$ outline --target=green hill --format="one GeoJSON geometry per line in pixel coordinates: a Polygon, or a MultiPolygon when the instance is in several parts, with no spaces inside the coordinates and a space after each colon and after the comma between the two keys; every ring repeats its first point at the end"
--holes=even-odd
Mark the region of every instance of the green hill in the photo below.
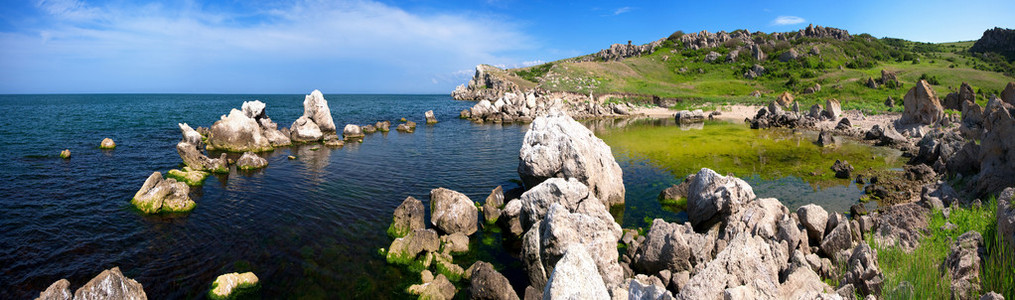
{"type": "Polygon", "coordinates": [[[861,109],[865,111],[884,111],[884,100],[890,96],[900,103],[904,94],[919,78],[929,79],[940,98],[957,90],[962,82],[970,84],[977,93],[980,101],[1001,91],[1007,82],[1013,81],[1011,63],[968,51],[975,41],[934,44],[915,42],[891,38],[876,38],[866,34],[844,36],[832,28],[819,27],[814,32],[832,31],[836,34],[812,34],[812,27],[796,32],[766,34],[743,31],[685,34],[678,32],[663,40],[640,46],[616,45],[599,53],[561,60],[530,67],[506,70],[514,81],[528,81],[523,86],[535,86],[545,90],[600,94],[625,94],[628,101],[650,101],[654,97],[673,99],[681,107],[710,103],[766,103],[783,91],[790,91],[804,106],[830,98],[840,99],[845,109],[861,109]],[[878,88],[867,87],[868,79],[879,80],[883,70],[895,73],[901,86],[881,83],[878,88]],[[654,47],[654,51],[620,59],[607,55],[635,47],[654,47]],[[748,78],[744,75],[757,64],[766,70],[757,78],[748,78]],[[751,45],[764,52],[767,58],[760,60],[754,57],[751,45]],[[796,58],[783,61],[780,57],[792,51],[798,54],[796,58]],[[711,51],[719,56],[712,62],[705,62],[711,51]],[[820,91],[808,94],[804,91],[820,84],[820,91]],[[762,97],[751,97],[753,91],[761,91],[762,97]],[[728,60],[729,54],[735,51],[737,55],[728,60]],[[717,42],[709,36],[719,37],[717,42]]]}

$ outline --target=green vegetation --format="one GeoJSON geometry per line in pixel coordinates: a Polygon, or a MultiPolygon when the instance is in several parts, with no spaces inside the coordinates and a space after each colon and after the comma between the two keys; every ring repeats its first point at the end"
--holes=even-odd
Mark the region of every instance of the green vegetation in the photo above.
{"type": "MultiPolygon", "coordinates": [[[[888,292],[904,281],[913,285],[915,294],[912,299],[950,299],[951,292],[949,283],[951,279],[947,271],[943,271],[941,264],[947,256],[954,240],[970,230],[979,232],[983,235],[986,251],[985,260],[981,261],[981,277],[983,292],[994,291],[1000,293],[1007,297],[1015,296],[1015,264],[1011,250],[1002,246],[996,233],[996,200],[993,199],[979,208],[953,208],[947,221],[940,211],[934,211],[929,219],[928,234],[922,239],[920,244],[911,254],[894,246],[881,247],[868,237],[868,243],[877,250],[879,264],[886,277],[884,287],[888,292]],[[943,228],[946,222],[956,225],[955,229],[949,230],[943,228]]],[[[884,295],[885,299],[910,298],[888,293],[884,295]]]]}
{"type": "Polygon", "coordinates": [[[768,58],[762,61],[755,60],[749,51],[740,51],[735,61],[726,62],[726,56],[743,41],[732,41],[715,48],[693,50],[684,48],[679,39],[683,32],[675,32],[652,54],[615,61],[578,62],[574,59],[567,59],[531,67],[509,70],[509,80],[549,90],[601,94],[624,94],[626,99],[644,102],[655,97],[678,99],[679,109],[710,103],[736,103],[753,104],[770,102],[781,92],[789,90],[804,107],[833,98],[840,100],[844,109],[858,109],[868,113],[890,110],[882,104],[888,96],[900,101],[908,89],[921,78],[929,80],[939,97],[956,90],[965,81],[979,92],[978,98],[983,99],[1003,89],[1006,83],[1013,80],[1014,67],[1001,56],[993,53],[981,54],[967,52],[973,42],[962,42],[937,44],[914,42],[890,38],[878,39],[866,34],[856,35],[849,41],[807,38],[760,45],[768,58]],[[875,90],[864,85],[868,78],[881,79],[881,69],[895,72],[901,85],[885,84],[875,90]],[[743,75],[756,63],[765,68],[765,75],[749,80],[743,75]],[[783,63],[777,57],[792,48],[803,56],[783,63]],[[722,55],[717,63],[705,63],[704,58],[712,50],[722,55]],[[821,90],[812,94],[803,94],[803,90],[821,84],[821,90]],[[764,95],[759,98],[747,96],[754,91],[759,91],[764,95]],[[812,54],[814,48],[820,54],[812,54]]]}

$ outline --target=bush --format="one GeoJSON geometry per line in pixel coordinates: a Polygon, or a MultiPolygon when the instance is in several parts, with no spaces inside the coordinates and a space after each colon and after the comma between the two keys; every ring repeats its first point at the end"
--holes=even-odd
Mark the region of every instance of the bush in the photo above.
{"type": "Polygon", "coordinates": [[[940,83],[936,75],[934,76],[929,76],[925,73],[923,73],[919,79],[920,80],[926,80],[929,84],[934,85],[939,85],[940,83]]]}
{"type": "Polygon", "coordinates": [[[798,80],[795,76],[791,76],[789,80],[785,83],[785,86],[789,88],[796,88],[796,87],[799,83],[799,78],[798,80]]]}
{"type": "Polygon", "coordinates": [[[667,39],[668,41],[672,41],[674,42],[679,41],[684,34],[685,34],[682,30],[678,30],[671,34],[667,39]]]}

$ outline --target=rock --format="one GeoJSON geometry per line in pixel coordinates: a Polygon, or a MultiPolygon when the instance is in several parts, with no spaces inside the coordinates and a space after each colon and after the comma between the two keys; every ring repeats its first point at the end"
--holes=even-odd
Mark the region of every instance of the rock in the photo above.
{"type": "Polygon", "coordinates": [[[623,182],[622,171],[613,156],[610,147],[587,128],[562,112],[555,111],[534,121],[525,136],[520,150],[518,172],[526,188],[531,188],[550,178],[556,177],[577,179],[584,184],[607,206],[623,204],[626,191],[623,182]]]}
{"type": "Polygon", "coordinates": [[[752,298],[777,298],[779,282],[778,250],[767,244],[763,238],[744,234],[734,237],[724,249],[717,254],[715,259],[707,263],[705,267],[691,278],[676,297],[678,299],[717,299],[723,296],[725,291],[729,288],[734,288],[746,285],[751,290],[752,298]]]}
{"type": "Polygon", "coordinates": [[[691,251],[683,235],[693,234],[693,230],[675,223],[668,223],[660,219],[655,219],[644,241],[638,248],[632,266],[638,273],[653,274],[665,270],[673,272],[688,271],[692,270],[692,265],[690,261],[691,251]]]}
{"type": "Polygon", "coordinates": [[[240,293],[257,287],[259,283],[258,277],[252,272],[248,272],[244,273],[231,273],[218,276],[212,284],[212,288],[209,292],[208,296],[212,299],[233,299],[240,293]]]}
{"type": "Polygon", "coordinates": [[[890,127],[885,128],[881,128],[880,125],[874,125],[870,130],[865,133],[864,140],[876,140],[878,146],[884,146],[899,145],[907,143],[907,139],[890,127]]]}
{"type": "Polygon", "coordinates": [[[471,299],[510,300],[519,298],[508,279],[494,269],[493,265],[489,263],[481,261],[477,261],[466,270],[466,277],[470,279],[469,298],[471,299]]]}
{"type": "Polygon", "coordinates": [[[197,186],[202,185],[204,180],[210,175],[208,172],[194,170],[188,167],[183,167],[183,170],[173,169],[167,172],[166,177],[168,177],[187,184],[189,186],[197,186]]]}
{"type": "Polygon", "coordinates": [[[861,296],[871,295],[880,296],[885,278],[879,267],[877,256],[877,252],[866,243],[862,242],[854,248],[845,267],[845,274],[840,285],[852,285],[861,296]]]}
{"type": "Polygon", "coordinates": [[[783,107],[787,107],[793,103],[794,101],[794,97],[788,92],[784,92],[778,96],[776,100],[776,101],[779,105],[783,107]]]}
{"type": "Polygon", "coordinates": [[[499,186],[492,190],[490,194],[486,199],[483,205],[483,209],[484,219],[488,223],[492,224],[496,222],[500,216],[501,212],[500,208],[504,206],[504,197],[503,188],[499,186]]]}
{"type": "Polygon", "coordinates": [[[997,234],[1000,238],[1002,240],[1006,241],[1010,249],[1015,249],[1015,205],[1013,205],[1015,200],[1011,195],[1015,192],[1015,188],[1008,188],[998,196],[996,213],[997,225],[997,234]]]}
{"type": "Polygon", "coordinates": [[[921,80],[916,86],[909,90],[904,98],[904,110],[902,115],[898,122],[901,124],[916,124],[931,125],[936,123],[941,120],[944,114],[943,109],[933,90],[925,80],[921,80]]]}
{"type": "Polygon", "coordinates": [[[837,212],[834,216],[829,218],[829,222],[826,226],[826,230],[829,230],[822,240],[820,246],[821,250],[826,256],[835,258],[836,254],[843,250],[846,250],[852,247],[852,233],[851,224],[845,217],[838,213],[837,212]]]}
{"type": "Polygon", "coordinates": [[[432,229],[414,229],[405,236],[394,240],[387,250],[386,259],[389,263],[402,264],[409,264],[414,260],[422,253],[435,252],[439,250],[441,244],[437,232],[432,229]]]}
{"type": "Polygon", "coordinates": [[[812,240],[819,241],[824,237],[825,229],[828,219],[828,213],[821,207],[815,204],[809,204],[800,207],[797,211],[798,218],[807,230],[808,237],[812,240]]]}
{"type": "Polygon", "coordinates": [[[431,213],[431,223],[439,229],[446,233],[462,232],[468,236],[476,232],[478,220],[478,210],[471,200],[465,195],[456,191],[443,188],[437,188],[430,191],[431,213]]]}
{"type": "Polygon", "coordinates": [[[881,86],[872,78],[868,78],[865,85],[870,88],[873,89],[877,89],[881,86]]]}
{"type": "Polygon", "coordinates": [[[927,216],[930,211],[917,203],[908,203],[906,204],[899,204],[883,209],[878,215],[874,232],[874,241],[882,247],[894,246],[896,245],[908,252],[916,248],[919,244],[919,240],[928,226],[927,216]]]}
{"type": "Polygon", "coordinates": [[[155,172],[147,178],[142,186],[132,199],[131,203],[141,211],[148,214],[153,214],[163,212],[174,213],[187,212],[193,209],[197,204],[189,198],[189,189],[188,185],[182,182],[178,182],[171,178],[164,180],[160,172],[155,172]]]}
{"type": "Polygon", "coordinates": [[[710,169],[702,168],[695,176],[689,187],[687,206],[688,218],[692,225],[699,226],[717,217],[728,216],[736,212],[749,201],[756,197],[750,185],[738,178],[731,176],[722,176],[710,169]]]}
{"type": "Polygon", "coordinates": [[[62,150],[60,154],[60,157],[64,159],[68,159],[71,157],[71,153],[69,149],[64,149],[66,150],[62,150]]]}
{"type": "Polygon", "coordinates": [[[105,270],[81,287],[75,292],[74,299],[148,299],[141,284],[134,280],[123,276],[118,266],[111,269],[105,270]]]}
{"type": "Polygon", "coordinates": [[[302,117],[306,117],[310,120],[323,132],[335,132],[337,129],[332,117],[327,101],[319,90],[315,90],[310,94],[305,96],[305,99],[303,103],[304,111],[302,117]]]}
{"type": "Polygon", "coordinates": [[[815,119],[821,119],[823,110],[820,104],[815,104],[811,106],[809,110],[808,117],[815,119]]]}
{"type": "Polygon", "coordinates": [[[756,61],[761,61],[765,60],[767,56],[757,44],[755,44],[751,46],[752,56],[756,61]]]}
{"type": "Polygon", "coordinates": [[[374,126],[376,127],[378,131],[385,132],[389,132],[390,130],[390,121],[378,121],[374,126]]]}
{"type": "Polygon", "coordinates": [[[367,124],[369,125],[365,125],[361,126],[361,130],[362,130],[364,134],[373,133],[374,133],[378,130],[377,129],[374,125],[367,124]]]}
{"type": "Polygon", "coordinates": [[[264,135],[262,128],[255,119],[248,117],[243,111],[232,109],[228,115],[224,115],[211,126],[209,135],[207,139],[207,150],[214,150],[236,152],[258,152],[269,151],[273,149],[269,141],[264,135]]]}
{"type": "Polygon", "coordinates": [[[787,275],[785,281],[779,287],[778,294],[780,299],[836,299],[836,295],[832,296],[826,293],[831,292],[832,288],[825,283],[818,274],[809,268],[797,268],[787,275]]]}
{"type": "Polygon", "coordinates": [[[435,124],[438,122],[432,110],[429,110],[425,112],[426,125],[427,124],[435,124]]]}
{"type": "Polygon", "coordinates": [[[890,96],[885,100],[884,104],[886,107],[893,108],[895,107],[895,100],[890,96]]]}
{"type": "Polygon", "coordinates": [[[1001,295],[995,292],[991,291],[992,292],[987,293],[980,297],[980,300],[1004,300],[1005,298],[1001,295]]]}
{"type": "Polygon", "coordinates": [[[980,290],[981,284],[980,275],[982,259],[985,254],[984,243],[982,236],[977,231],[970,231],[959,236],[951,246],[949,253],[942,265],[942,268],[947,270],[950,275],[951,283],[952,299],[976,299],[980,294],[980,290]]]}
{"type": "Polygon", "coordinates": [[[737,49],[732,49],[727,55],[725,59],[725,62],[731,63],[736,61],[739,55],[739,50],[737,49]]]}
{"type": "Polygon", "coordinates": [[[471,110],[467,109],[461,110],[459,118],[462,119],[467,119],[471,118],[472,114],[471,115],[471,110]]]}
{"type": "Polygon", "coordinates": [[[353,124],[347,124],[343,130],[343,138],[347,141],[361,139],[365,136],[360,126],[353,124]]]}
{"type": "Polygon", "coordinates": [[[848,130],[852,128],[851,122],[850,122],[848,118],[842,118],[839,123],[838,122],[835,128],[835,129],[840,130],[848,130]]]}
{"type": "Polygon", "coordinates": [[[714,51],[711,51],[707,54],[706,55],[704,61],[707,63],[711,63],[717,61],[720,56],[720,54],[714,51]]]}
{"type": "Polygon", "coordinates": [[[684,199],[684,204],[686,207],[686,200],[690,184],[694,179],[695,174],[691,174],[684,178],[684,180],[679,184],[674,185],[661,191],[658,197],[658,201],[670,201],[677,202],[684,199]]]}
{"type": "Polygon", "coordinates": [[[456,254],[465,253],[469,251],[469,237],[463,233],[457,232],[452,234],[439,237],[441,241],[442,247],[442,253],[456,254]]]}
{"type": "Polygon", "coordinates": [[[783,62],[787,62],[791,60],[796,60],[800,55],[795,49],[791,48],[788,51],[784,52],[779,56],[779,60],[783,62]]]}
{"type": "MultiPolygon", "coordinates": [[[[627,280],[628,292],[625,297],[628,299],[639,299],[662,300],[669,300],[674,299],[671,293],[665,289],[665,284],[659,278],[646,276],[642,274],[639,274],[635,277],[627,280]]],[[[614,293],[614,299],[618,296],[614,293]]]]}
{"type": "Polygon", "coordinates": [[[291,140],[294,142],[313,142],[320,141],[324,135],[322,131],[309,117],[301,116],[291,125],[291,140]]]}
{"type": "Polygon", "coordinates": [[[675,115],[675,120],[677,124],[686,124],[699,123],[704,122],[705,116],[704,112],[699,109],[698,110],[690,111],[686,110],[678,111],[675,115]]]}
{"type": "MultiPolygon", "coordinates": [[[[592,255],[602,279],[610,288],[622,283],[623,270],[618,263],[617,243],[622,233],[620,226],[611,217],[605,207],[591,196],[580,203],[568,203],[566,199],[561,199],[551,204],[542,220],[532,225],[523,238],[522,249],[522,260],[528,271],[530,282],[539,289],[541,282],[545,282],[548,271],[554,269],[554,263],[562,256],[569,245],[580,244],[592,255]]],[[[535,206],[536,201],[528,191],[522,198],[524,215],[535,206]]],[[[562,179],[552,179],[536,187],[540,189],[546,185],[562,179]]],[[[582,185],[574,180],[570,184],[582,185]]]]}
{"type": "Polygon", "coordinates": [[[424,217],[425,209],[421,201],[409,195],[394,211],[392,224],[388,228],[387,233],[392,237],[403,237],[414,230],[425,228],[424,217]]]}
{"type": "Polygon", "coordinates": [[[543,298],[548,299],[611,299],[605,284],[597,271],[597,267],[590,255],[583,246],[576,244],[568,247],[552,272],[547,283],[543,298]]]}
{"type": "Polygon", "coordinates": [[[826,131],[822,130],[819,134],[817,139],[815,143],[819,146],[822,147],[834,146],[835,145],[835,141],[833,136],[831,132],[826,131]]]}
{"type": "Polygon", "coordinates": [[[111,139],[109,138],[105,138],[101,141],[99,149],[113,149],[116,147],[116,143],[111,139]]]}
{"type": "Polygon", "coordinates": [[[841,109],[839,101],[835,99],[827,99],[824,112],[822,110],[822,116],[827,119],[833,120],[838,118],[841,114],[841,109]]]}
{"type": "Polygon", "coordinates": [[[192,128],[186,123],[178,123],[178,126],[181,130],[183,137],[182,142],[188,143],[195,146],[197,148],[203,147],[203,143],[204,135],[196,130],[192,128]]]}
{"type": "Polygon", "coordinates": [[[852,178],[852,172],[854,168],[846,161],[835,160],[836,161],[831,168],[832,171],[835,172],[835,178],[848,179],[852,178]]]}
{"type": "Polygon", "coordinates": [[[323,140],[323,144],[328,147],[331,148],[339,148],[344,147],[345,142],[341,139],[334,133],[330,133],[325,136],[323,140]]]}
{"type": "Polygon", "coordinates": [[[45,291],[41,292],[36,300],[71,300],[73,297],[73,295],[69,288],[70,282],[66,279],[60,279],[49,286],[45,291]]]}
{"type": "Polygon", "coordinates": [[[413,285],[406,289],[411,294],[419,295],[419,299],[446,300],[453,299],[456,292],[455,286],[450,282],[446,276],[442,274],[438,274],[432,281],[421,284],[413,285]]]}
{"type": "Polygon", "coordinates": [[[817,83],[815,83],[816,84],[812,87],[809,87],[804,90],[803,93],[806,94],[813,94],[819,92],[821,89],[821,85],[817,83]]]}
{"type": "Polygon", "coordinates": [[[405,123],[401,124],[399,124],[396,128],[397,131],[409,133],[415,132],[414,131],[416,127],[416,123],[411,121],[406,121],[405,123]]]}
{"type": "Polygon", "coordinates": [[[996,100],[992,100],[995,104],[988,103],[986,116],[983,126],[985,130],[982,136],[979,149],[980,171],[976,186],[976,192],[982,196],[997,193],[1008,187],[1015,186],[1015,139],[1010,138],[1015,135],[1015,122],[1008,108],[996,100]]]}
{"type": "Polygon", "coordinates": [[[914,165],[908,165],[904,166],[905,174],[906,179],[915,181],[919,181],[924,182],[931,181],[936,178],[937,174],[932,168],[924,164],[914,165]]]}
{"type": "Polygon", "coordinates": [[[501,217],[498,220],[500,225],[514,236],[517,237],[521,236],[524,232],[521,223],[521,210],[522,204],[519,199],[514,199],[507,202],[504,207],[501,213],[501,217]]]}
{"type": "Polygon", "coordinates": [[[229,173],[228,164],[225,153],[222,153],[219,158],[212,159],[204,155],[196,144],[187,143],[185,137],[185,140],[178,143],[176,147],[178,155],[180,156],[186,166],[192,170],[199,171],[204,171],[216,173],[229,173]]]}
{"type": "Polygon", "coordinates": [[[1006,103],[1007,103],[1011,105],[1015,105],[1015,82],[1009,82],[1001,93],[1000,95],[1000,99],[1006,103]]]}
{"type": "Polygon", "coordinates": [[[968,139],[980,139],[983,132],[984,115],[983,108],[974,102],[968,101],[962,103],[962,110],[960,128],[961,134],[968,139]]]}
{"type": "Polygon", "coordinates": [[[268,161],[252,152],[245,152],[241,157],[236,160],[236,168],[243,170],[251,170],[263,168],[268,165],[268,161]]]}

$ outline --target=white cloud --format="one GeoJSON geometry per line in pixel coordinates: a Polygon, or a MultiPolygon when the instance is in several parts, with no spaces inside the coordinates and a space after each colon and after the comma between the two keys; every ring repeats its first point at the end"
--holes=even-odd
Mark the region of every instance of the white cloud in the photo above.
{"type": "Polygon", "coordinates": [[[526,67],[531,66],[540,65],[546,63],[542,60],[534,60],[532,61],[525,61],[521,63],[521,65],[526,67]]]}
{"type": "MultiPolygon", "coordinates": [[[[88,74],[67,74],[73,70],[93,68],[137,76],[139,71],[174,79],[174,72],[180,76],[228,71],[233,67],[237,73],[256,72],[258,67],[315,72],[363,73],[375,69],[398,71],[410,82],[431,82],[433,72],[449,73],[481,63],[503,61],[518,62],[512,57],[516,52],[535,49],[535,42],[516,25],[502,17],[467,12],[451,13],[417,14],[383,3],[362,0],[332,1],[305,0],[257,11],[218,11],[188,2],[177,7],[161,4],[134,6],[120,2],[95,6],[76,0],[39,0],[35,4],[43,15],[40,20],[13,32],[0,32],[0,79],[18,78],[20,82],[52,80],[43,75],[32,78],[21,76],[30,70],[40,73],[52,72],[82,78],[88,74]]],[[[0,83],[0,91],[18,83],[0,83]]],[[[212,80],[230,80],[224,77],[212,80]]]]}
{"type": "Polygon", "coordinates": [[[806,20],[800,17],[794,16],[779,16],[773,20],[771,24],[774,25],[790,25],[799,24],[805,22],[806,20]]]}
{"type": "Polygon", "coordinates": [[[623,7],[616,9],[613,13],[613,15],[618,15],[629,12],[633,9],[630,7],[623,7]]]}

